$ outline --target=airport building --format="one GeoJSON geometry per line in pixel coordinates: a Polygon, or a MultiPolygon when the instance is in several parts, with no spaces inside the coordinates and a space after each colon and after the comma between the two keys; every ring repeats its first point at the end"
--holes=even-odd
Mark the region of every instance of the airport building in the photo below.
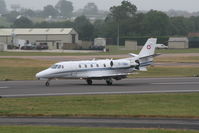
{"type": "Polygon", "coordinates": [[[21,47],[23,41],[24,42],[25,40],[26,44],[45,45],[49,46],[48,47],[48,49],[68,49],[76,47],[78,45],[79,41],[78,37],[79,37],[78,33],[72,28],[41,28],[43,29],[35,28],[18,28],[14,29],[10,28],[1,28],[0,31],[0,42],[4,44],[11,45],[15,45],[21,47]]]}
{"type": "Polygon", "coordinates": [[[170,37],[168,43],[168,47],[173,49],[177,48],[175,49],[183,48],[181,49],[188,48],[189,48],[189,41],[187,37],[170,37]]]}
{"type": "Polygon", "coordinates": [[[189,47],[192,48],[199,48],[199,32],[192,32],[194,33],[190,33],[188,34],[189,42],[189,47]]]}

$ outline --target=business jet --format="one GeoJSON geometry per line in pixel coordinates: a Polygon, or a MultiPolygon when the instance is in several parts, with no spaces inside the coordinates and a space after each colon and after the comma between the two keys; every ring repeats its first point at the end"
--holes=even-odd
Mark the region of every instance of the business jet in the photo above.
{"type": "Polygon", "coordinates": [[[122,59],[112,60],[114,59],[94,60],[96,59],[91,60],[75,61],[60,62],[53,65],[51,67],[36,74],[36,78],[40,80],[41,79],[47,80],[46,81],[45,85],[48,86],[50,85],[50,81],[54,79],[85,79],[88,85],[92,85],[93,84],[93,80],[105,80],[107,85],[112,85],[113,83],[113,79],[116,80],[120,80],[128,77],[128,75],[133,73],[136,71],[147,71],[147,66],[151,65],[153,62],[153,58],[155,55],[155,50],[157,39],[155,38],[149,38],[143,47],[138,55],[136,54],[130,53],[131,57],[122,59]]]}

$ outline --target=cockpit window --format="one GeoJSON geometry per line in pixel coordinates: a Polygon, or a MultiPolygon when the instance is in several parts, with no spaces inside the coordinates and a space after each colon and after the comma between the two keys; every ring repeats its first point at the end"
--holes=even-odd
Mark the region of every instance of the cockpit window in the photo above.
{"type": "Polygon", "coordinates": [[[65,67],[61,65],[54,65],[50,67],[52,68],[50,69],[60,69],[65,67]]]}
{"type": "Polygon", "coordinates": [[[56,69],[58,66],[59,65],[55,65],[51,66],[52,69],[56,69]]]}
{"type": "Polygon", "coordinates": [[[61,67],[61,65],[57,65],[59,66],[56,68],[60,69],[61,67]]]}

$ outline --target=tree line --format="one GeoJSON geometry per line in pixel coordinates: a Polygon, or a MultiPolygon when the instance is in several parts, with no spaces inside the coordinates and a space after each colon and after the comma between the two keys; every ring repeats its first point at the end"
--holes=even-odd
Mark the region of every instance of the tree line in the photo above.
{"type": "Polygon", "coordinates": [[[29,18],[36,17],[48,18],[49,17],[58,19],[61,18],[69,19],[76,16],[81,14],[90,15],[99,15],[100,11],[95,3],[90,2],[85,5],[83,9],[79,9],[78,11],[74,11],[73,3],[71,1],[63,0],[59,0],[56,5],[48,5],[44,6],[42,10],[36,10],[28,9],[24,8],[17,4],[11,5],[11,11],[9,11],[7,10],[5,0],[0,0],[0,14],[1,14],[7,18],[8,18],[9,21],[13,22],[13,18],[14,20],[18,15],[22,15],[29,18]]]}
{"type": "MultiPolygon", "coordinates": [[[[107,16],[104,20],[96,20],[92,22],[85,16],[79,16],[73,21],[67,20],[69,21],[53,22],[45,22],[47,21],[34,23],[28,18],[23,16],[18,19],[14,21],[13,25],[10,27],[17,28],[74,28],[79,34],[80,40],[92,40],[96,37],[100,37],[111,38],[116,42],[119,31],[120,38],[127,38],[143,36],[157,37],[158,36],[186,36],[190,32],[199,32],[199,16],[193,16],[188,18],[186,17],[169,17],[166,13],[159,11],[155,10],[151,10],[147,12],[143,13],[138,11],[136,5],[135,5],[128,1],[122,1],[120,5],[111,7],[107,16]]],[[[61,4],[57,4],[61,13],[61,4]]],[[[63,13],[67,13],[64,10],[63,13]]],[[[51,6],[47,8],[52,8],[51,6]]],[[[62,0],[60,1],[66,1],[62,0]]]]}

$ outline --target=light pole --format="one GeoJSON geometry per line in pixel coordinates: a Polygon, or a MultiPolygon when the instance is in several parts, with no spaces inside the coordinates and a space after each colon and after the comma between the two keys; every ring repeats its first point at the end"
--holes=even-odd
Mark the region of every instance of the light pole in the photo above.
{"type": "Polygon", "coordinates": [[[15,36],[16,36],[14,32],[13,31],[11,35],[12,39],[11,42],[14,49],[14,47],[16,42],[15,41],[15,36]]]}
{"type": "Polygon", "coordinates": [[[119,22],[118,20],[117,27],[117,46],[119,49],[120,37],[120,27],[119,22]]]}

